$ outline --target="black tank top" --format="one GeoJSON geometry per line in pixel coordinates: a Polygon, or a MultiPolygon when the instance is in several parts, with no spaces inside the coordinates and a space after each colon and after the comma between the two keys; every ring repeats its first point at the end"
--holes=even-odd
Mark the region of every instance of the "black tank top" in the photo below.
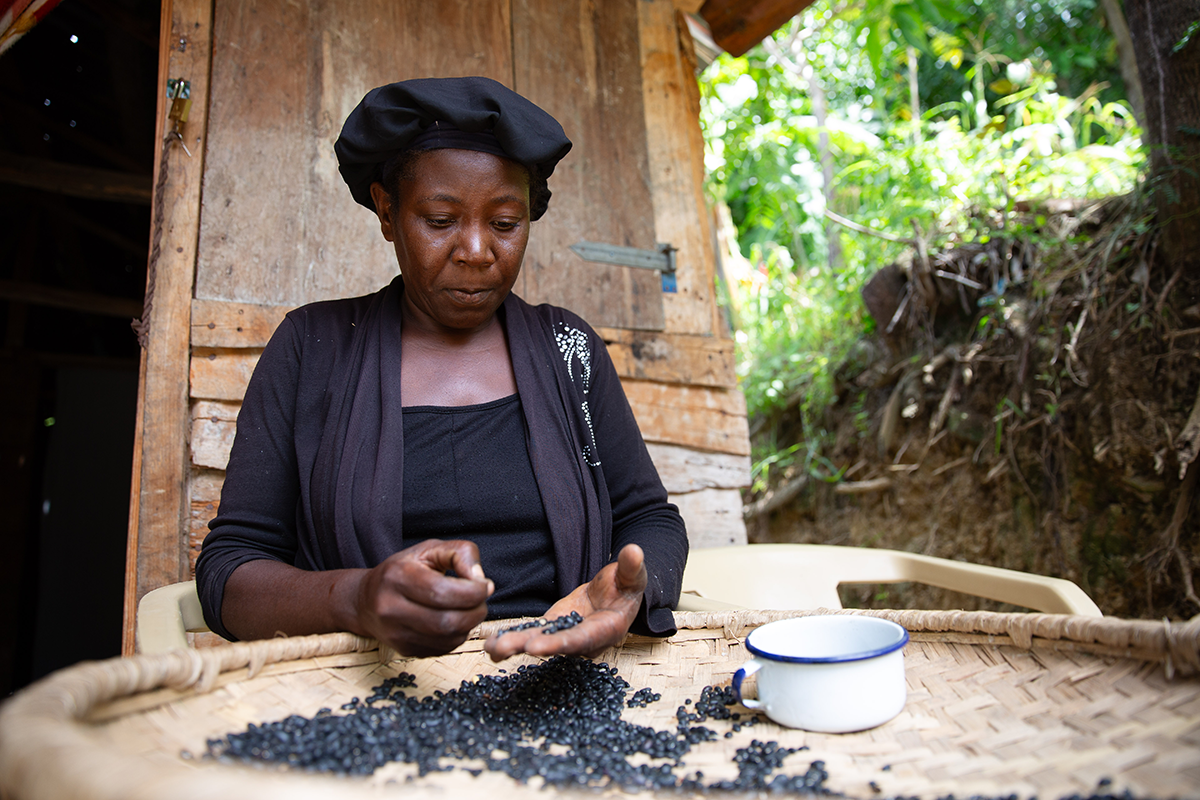
{"type": "Polygon", "coordinates": [[[553,545],[547,520],[526,447],[524,420],[518,394],[486,403],[461,407],[417,406],[403,408],[404,442],[404,539],[406,547],[427,539],[468,539],[477,545],[484,571],[497,587],[487,606],[489,619],[541,615],[558,599],[553,545]]]}

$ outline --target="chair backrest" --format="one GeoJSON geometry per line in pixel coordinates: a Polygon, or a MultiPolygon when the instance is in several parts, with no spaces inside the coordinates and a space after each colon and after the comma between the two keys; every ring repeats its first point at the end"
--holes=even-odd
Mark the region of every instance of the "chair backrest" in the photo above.
{"type": "Polygon", "coordinates": [[[194,581],[188,581],[159,588],[147,593],[139,602],[137,618],[137,648],[140,653],[153,654],[190,646],[186,633],[208,631],[203,615],[194,581]]]}
{"type": "Polygon", "coordinates": [[[840,546],[797,544],[753,544],[749,545],[692,550],[683,577],[683,589],[704,599],[745,608],[781,610],[842,607],[837,589],[839,584],[917,582],[1045,612],[1102,616],[1098,607],[1078,586],[1067,580],[891,550],[840,546]]]}

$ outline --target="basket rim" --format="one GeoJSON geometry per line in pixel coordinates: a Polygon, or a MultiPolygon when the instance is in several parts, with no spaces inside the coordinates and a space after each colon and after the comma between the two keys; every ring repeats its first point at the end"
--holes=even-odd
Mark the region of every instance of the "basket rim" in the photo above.
{"type": "MultiPolygon", "coordinates": [[[[156,765],[141,775],[124,775],[100,754],[82,758],[72,754],[72,769],[45,769],[47,754],[99,750],[85,732],[89,715],[109,701],[158,690],[170,690],[174,697],[213,690],[222,674],[245,669],[251,679],[269,665],[353,654],[365,661],[392,662],[396,654],[374,640],[346,633],[338,633],[227,644],[199,650],[182,649],[163,654],[134,656],[79,664],[55,673],[22,690],[0,706],[0,796],[28,799],[59,796],[95,783],[100,770],[105,777],[105,789],[89,793],[98,797],[149,797],[196,794],[195,772],[156,765]]],[[[1012,645],[1023,649],[1068,647],[1118,657],[1163,663],[1168,676],[1200,673],[1200,618],[1180,623],[1084,617],[1067,615],[948,611],[818,609],[810,611],[677,612],[678,639],[709,638],[742,639],[752,628],[781,619],[822,614],[866,615],[893,620],[909,631],[914,641],[933,639],[985,646],[1012,645]]],[[[278,794],[280,778],[249,769],[229,769],[206,774],[202,793],[209,796],[224,792],[232,798],[278,794]]],[[[362,791],[336,779],[313,781],[305,776],[314,796],[359,795],[362,791]]],[[[462,649],[480,650],[484,638],[513,622],[503,619],[478,626],[462,649]]],[[[287,780],[289,799],[304,781],[287,780]]]]}

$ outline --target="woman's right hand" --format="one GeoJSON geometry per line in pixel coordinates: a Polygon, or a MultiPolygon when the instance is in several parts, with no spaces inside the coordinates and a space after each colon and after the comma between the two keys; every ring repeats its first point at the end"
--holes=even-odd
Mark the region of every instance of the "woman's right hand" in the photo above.
{"type": "Polygon", "coordinates": [[[405,656],[424,657],[440,655],[451,651],[466,640],[471,630],[487,617],[487,600],[494,591],[494,584],[484,576],[476,544],[461,540],[427,540],[395,553],[377,566],[358,575],[360,579],[355,598],[355,612],[360,632],[386,643],[405,656]]]}

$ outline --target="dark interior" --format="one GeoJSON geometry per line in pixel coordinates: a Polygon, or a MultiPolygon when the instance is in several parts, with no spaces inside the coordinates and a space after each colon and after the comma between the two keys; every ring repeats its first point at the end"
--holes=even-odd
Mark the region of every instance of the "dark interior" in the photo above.
{"type": "Polygon", "coordinates": [[[126,543],[140,350],[129,322],[141,313],[151,221],[150,188],[158,147],[154,140],[160,6],[158,0],[66,0],[0,57],[0,206],[4,244],[0,252],[0,518],[5,557],[0,558],[0,698],[54,670],[80,661],[120,655],[126,543]]]}

